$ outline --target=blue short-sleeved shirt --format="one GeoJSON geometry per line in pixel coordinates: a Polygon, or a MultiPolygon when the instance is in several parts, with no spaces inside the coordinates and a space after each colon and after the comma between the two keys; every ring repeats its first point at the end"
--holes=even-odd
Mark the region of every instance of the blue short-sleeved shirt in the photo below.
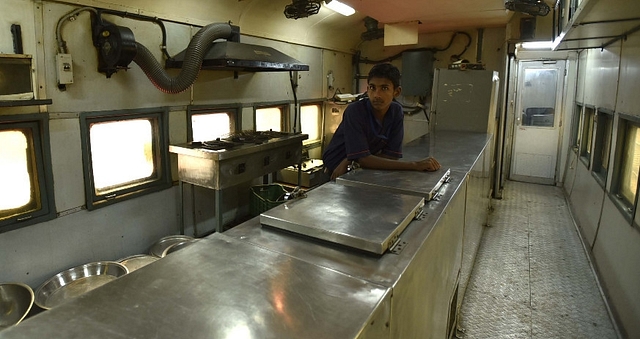
{"type": "Polygon", "coordinates": [[[338,127],[330,143],[323,154],[323,161],[325,166],[332,171],[338,166],[343,159],[354,160],[370,155],[384,154],[397,158],[402,158],[402,144],[404,131],[403,126],[403,113],[401,105],[396,102],[392,102],[381,124],[375,119],[369,98],[350,104],[345,110],[342,121],[338,127]]]}

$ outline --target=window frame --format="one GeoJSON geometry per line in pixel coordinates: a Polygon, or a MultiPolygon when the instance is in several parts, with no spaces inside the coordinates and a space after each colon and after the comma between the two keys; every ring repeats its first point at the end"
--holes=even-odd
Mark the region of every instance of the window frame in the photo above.
{"type": "Polygon", "coordinates": [[[49,124],[48,115],[40,113],[33,114],[0,115],[0,130],[11,130],[17,127],[31,129],[31,137],[26,141],[32,145],[33,152],[30,156],[33,163],[30,164],[31,170],[35,170],[37,178],[37,183],[36,193],[39,197],[40,208],[35,211],[25,211],[8,217],[0,221],[0,233],[6,232],[21,228],[53,219],[57,217],[57,213],[55,202],[51,157],[49,124]]]}
{"type": "Polygon", "coordinates": [[[604,188],[606,184],[608,173],[611,166],[611,148],[613,139],[612,137],[613,133],[614,111],[603,108],[599,108],[596,110],[595,123],[595,141],[593,147],[593,159],[591,169],[592,174],[598,183],[604,188]],[[608,138],[607,142],[609,147],[607,159],[608,163],[607,169],[603,168],[601,154],[603,150],[604,143],[603,145],[604,138],[608,138]],[[609,131],[606,130],[606,121],[610,122],[610,127],[609,131]],[[604,134],[608,132],[608,136],[604,134]]]}
{"type": "Polygon", "coordinates": [[[257,131],[257,109],[276,108],[280,108],[282,112],[280,125],[282,132],[289,132],[291,128],[290,109],[290,102],[275,102],[271,103],[264,103],[254,104],[253,109],[253,130],[257,131]]]}
{"type": "Polygon", "coordinates": [[[621,164],[623,155],[628,124],[632,124],[640,128],[640,117],[629,115],[622,113],[618,113],[618,119],[616,139],[615,155],[614,162],[609,166],[613,166],[613,175],[609,193],[610,198],[623,216],[628,222],[632,223],[636,213],[636,207],[638,200],[638,192],[640,185],[640,180],[638,180],[634,201],[630,202],[625,200],[620,193],[620,183],[622,172],[622,168],[621,164]]]}
{"type": "Polygon", "coordinates": [[[574,112],[572,124],[571,135],[572,148],[575,153],[578,154],[580,149],[581,137],[582,137],[581,133],[583,121],[584,104],[580,103],[581,102],[576,102],[574,106],[574,112]]]}
{"type": "Polygon", "coordinates": [[[193,142],[193,134],[192,117],[193,115],[208,114],[219,114],[226,113],[229,115],[230,125],[230,133],[237,131],[240,111],[242,106],[238,105],[217,105],[213,106],[209,105],[189,105],[187,108],[187,142],[193,142]]]}
{"type": "Polygon", "coordinates": [[[82,149],[83,172],[85,183],[85,202],[87,210],[92,210],[151,193],[166,189],[171,187],[172,181],[169,152],[169,135],[168,124],[169,110],[166,106],[159,108],[132,109],[112,111],[84,112],[80,114],[80,126],[82,149]],[[96,194],[91,159],[89,129],[92,123],[113,122],[123,120],[132,120],[135,119],[151,119],[156,121],[152,124],[154,140],[154,153],[157,175],[156,179],[125,187],[103,194],[96,194]]]}
{"type": "Polygon", "coordinates": [[[593,153],[594,139],[593,141],[594,134],[596,111],[596,107],[592,105],[584,105],[584,110],[581,129],[581,140],[579,148],[579,156],[581,161],[585,164],[588,169],[591,169],[592,162],[591,157],[593,153]]]}

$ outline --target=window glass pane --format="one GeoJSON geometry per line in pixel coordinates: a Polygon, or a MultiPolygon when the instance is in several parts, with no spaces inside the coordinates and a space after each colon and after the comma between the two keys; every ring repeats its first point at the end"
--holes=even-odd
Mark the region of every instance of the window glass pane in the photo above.
{"type": "Polygon", "coordinates": [[[556,101],[557,79],[557,69],[524,69],[524,86],[521,97],[523,112],[522,126],[553,127],[555,118],[554,109],[556,101]]]}
{"type": "Polygon", "coordinates": [[[28,156],[31,153],[28,148],[27,136],[23,132],[15,130],[0,131],[0,165],[0,211],[5,210],[23,207],[30,203],[33,198],[31,193],[33,190],[31,184],[29,169],[28,156]]]}
{"type": "Polygon", "coordinates": [[[576,105],[574,109],[574,114],[572,123],[573,125],[572,132],[572,136],[573,146],[577,146],[579,144],[580,140],[580,133],[579,131],[581,119],[582,106],[578,105],[576,105]]]}
{"type": "Polygon", "coordinates": [[[304,142],[316,141],[320,139],[320,112],[319,105],[308,105],[302,106],[300,111],[301,117],[301,130],[303,134],[308,134],[308,139],[304,142]]]}
{"type": "Polygon", "coordinates": [[[586,107],[585,110],[585,119],[583,129],[583,142],[581,154],[582,156],[589,157],[591,153],[592,147],[592,141],[594,121],[594,117],[595,113],[593,108],[586,107]]]}
{"type": "Polygon", "coordinates": [[[621,178],[620,181],[620,193],[628,202],[632,204],[634,203],[638,180],[638,171],[640,167],[640,135],[638,127],[629,124],[627,128],[623,153],[621,178]]]}
{"type": "Polygon", "coordinates": [[[202,114],[192,115],[191,121],[193,134],[193,141],[207,141],[216,139],[230,133],[230,119],[228,113],[210,113],[208,114],[202,114]]]}
{"type": "Polygon", "coordinates": [[[602,168],[604,173],[606,173],[608,169],[609,165],[609,161],[611,142],[612,128],[613,124],[613,120],[611,116],[605,116],[604,121],[604,132],[602,143],[602,147],[600,159],[602,168]]]}
{"type": "Polygon", "coordinates": [[[270,130],[277,131],[281,131],[282,119],[282,112],[281,108],[275,107],[270,108],[264,108],[256,109],[256,131],[266,131],[270,130]]]}
{"type": "Polygon", "coordinates": [[[127,184],[139,182],[149,178],[154,174],[153,133],[152,123],[150,119],[136,119],[132,120],[98,123],[91,124],[90,131],[91,157],[96,194],[102,194],[114,188],[120,188],[127,184]]]}

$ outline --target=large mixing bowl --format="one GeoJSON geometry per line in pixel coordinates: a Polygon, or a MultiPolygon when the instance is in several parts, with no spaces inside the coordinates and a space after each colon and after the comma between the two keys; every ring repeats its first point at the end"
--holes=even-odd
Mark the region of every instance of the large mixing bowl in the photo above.
{"type": "Polygon", "coordinates": [[[153,245],[150,250],[150,254],[159,258],[165,257],[163,256],[166,255],[165,250],[173,245],[180,243],[187,242],[193,240],[194,238],[189,236],[183,235],[171,235],[162,238],[153,245]]]}
{"type": "Polygon", "coordinates": [[[128,269],[120,263],[108,261],[100,261],[81,265],[64,271],[57,274],[42,284],[35,292],[35,304],[44,309],[49,309],[64,303],[75,298],[118,278],[128,273],[128,269]]]}
{"type": "Polygon", "coordinates": [[[0,286],[0,330],[19,323],[24,319],[29,312],[34,302],[34,292],[29,286],[21,283],[2,283],[0,286]]]}
{"type": "Polygon", "coordinates": [[[119,260],[117,261],[126,267],[130,273],[155,261],[159,259],[158,257],[150,255],[142,254],[136,254],[138,255],[133,255],[119,260]]]}

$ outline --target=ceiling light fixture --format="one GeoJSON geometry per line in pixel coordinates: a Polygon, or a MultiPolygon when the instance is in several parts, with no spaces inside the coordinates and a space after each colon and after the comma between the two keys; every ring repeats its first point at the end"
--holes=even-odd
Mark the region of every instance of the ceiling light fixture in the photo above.
{"type": "Polygon", "coordinates": [[[355,13],[355,10],[351,7],[337,0],[325,0],[325,6],[328,8],[345,16],[349,16],[355,13]]]}
{"type": "Polygon", "coordinates": [[[553,46],[553,42],[551,41],[536,41],[532,42],[522,42],[520,45],[521,48],[526,49],[536,49],[540,50],[542,49],[551,50],[553,46]]]}

